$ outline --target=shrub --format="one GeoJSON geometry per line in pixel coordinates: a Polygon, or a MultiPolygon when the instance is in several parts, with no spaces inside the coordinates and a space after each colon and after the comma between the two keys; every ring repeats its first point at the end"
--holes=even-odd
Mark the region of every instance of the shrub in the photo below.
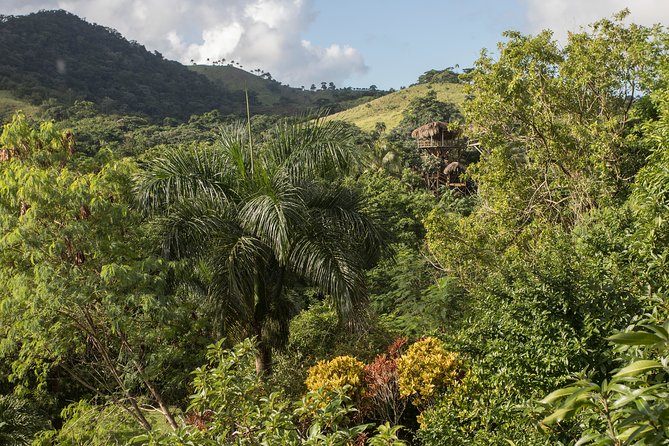
{"type": "Polygon", "coordinates": [[[178,446],[189,445],[208,446],[231,445],[319,445],[346,446],[360,443],[366,439],[370,444],[403,446],[397,435],[400,428],[387,423],[377,427],[375,435],[371,432],[374,425],[361,423],[356,417],[357,411],[349,394],[351,388],[347,380],[361,384],[363,364],[352,357],[339,357],[327,362],[323,361],[312,368],[324,384],[329,382],[326,373],[330,368],[335,381],[338,373],[340,386],[327,391],[322,384],[318,390],[308,392],[300,401],[291,401],[280,391],[270,393],[255,370],[254,363],[255,350],[253,341],[248,339],[228,350],[222,348],[223,341],[211,346],[208,353],[208,363],[194,371],[192,403],[185,424],[175,431],[164,429],[156,429],[135,437],[132,443],[150,446],[178,446]]]}
{"type": "Polygon", "coordinates": [[[384,421],[391,421],[394,425],[399,423],[406,406],[406,398],[400,395],[397,362],[403,349],[407,342],[406,337],[399,337],[390,345],[385,353],[379,356],[366,366],[364,371],[365,391],[363,402],[363,410],[374,418],[384,421]]]}
{"type": "MultiPolygon", "coordinates": [[[[26,444],[67,446],[74,445],[103,446],[117,444],[129,444],[132,438],[141,433],[142,429],[137,422],[127,411],[115,404],[97,404],[93,401],[80,400],[65,407],[60,414],[63,424],[59,430],[46,430],[38,433],[34,441],[26,444]]],[[[6,444],[2,442],[0,437],[0,444],[6,444]]],[[[21,443],[8,443],[12,444],[23,444],[21,443]]]]}
{"type": "Polygon", "coordinates": [[[417,406],[424,406],[433,401],[440,391],[456,383],[459,379],[460,363],[457,353],[446,351],[443,342],[431,337],[427,337],[411,345],[408,349],[406,354],[399,358],[397,365],[398,370],[400,395],[413,398],[412,403],[417,406]]]}
{"type": "Polygon", "coordinates": [[[327,300],[312,304],[293,319],[290,324],[290,333],[288,343],[285,350],[277,352],[274,364],[274,374],[271,378],[271,385],[282,388],[291,398],[300,398],[307,390],[305,383],[308,374],[308,369],[319,361],[329,359],[338,356],[356,356],[360,361],[367,362],[373,359],[378,352],[383,350],[394,337],[371,318],[367,326],[353,332],[344,325],[339,323],[338,315],[332,303],[327,300]]]}
{"type": "Polygon", "coordinates": [[[320,389],[328,391],[333,391],[349,385],[351,394],[359,394],[363,386],[363,378],[364,364],[360,361],[350,356],[338,356],[329,361],[320,361],[315,365],[309,369],[306,381],[307,388],[311,391],[316,391],[320,389]]]}

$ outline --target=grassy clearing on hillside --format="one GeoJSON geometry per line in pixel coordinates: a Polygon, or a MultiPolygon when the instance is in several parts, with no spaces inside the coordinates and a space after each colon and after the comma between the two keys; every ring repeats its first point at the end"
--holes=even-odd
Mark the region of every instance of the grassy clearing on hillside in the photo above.
{"type": "Polygon", "coordinates": [[[285,94],[290,91],[287,87],[283,87],[276,83],[270,82],[255,75],[234,67],[220,66],[194,65],[187,68],[205,76],[210,80],[223,86],[232,91],[243,91],[246,89],[258,93],[258,100],[265,105],[273,105],[277,103],[282,93],[285,94]]]}
{"type": "Polygon", "coordinates": [[[409,87],[347,110],[331,115],[328,119],[342,120],[356,125],[366,131],[373,130],[376,122],[385,122],[386,128],[391,129],[397,126],[402,118],[402,114],[412,99],[426,95],[430,89],[436,90],[438,100],[453,102],[459,107],[463,104],[465,97],[462,84],[441,83],[443,84],[422,84],[409,87]]]}
{"type": "Polygon", "coordinates": [[[20,110],[24,112],[28,116],[36,117],[39,113],[39,108],[15,97],[11,91],[4,90],[0,90],[0,122],[4,123],[9,121],[14,113],[20,110]]]}

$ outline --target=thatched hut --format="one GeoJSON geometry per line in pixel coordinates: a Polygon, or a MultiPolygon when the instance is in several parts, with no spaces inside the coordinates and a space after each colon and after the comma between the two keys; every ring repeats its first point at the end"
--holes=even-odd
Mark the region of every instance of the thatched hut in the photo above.
{"type": "Polygon", "coordinates": [[[465,171],[466,169],[464,165],[456,161],[453,161],[444,168],[443,173],[446,177],[449,185],[453,186],[464,186],[461,176],[465,171]]]}
{"type": "Polygon", "coordinates": [[[449,128],[449,123],[437,121],[426,124],[412,131],[411,136],[417,140],[419,148],[447,147],[458,144],[460,139],[460,130],[449,128]]]}
{"type": "Polygon", "coordinates": [[[464,166],[460,163],[456,161],[454,161],[447,165],[443,172],[448,175],[459,175],[465,171],[465,170],[464,166]]]}

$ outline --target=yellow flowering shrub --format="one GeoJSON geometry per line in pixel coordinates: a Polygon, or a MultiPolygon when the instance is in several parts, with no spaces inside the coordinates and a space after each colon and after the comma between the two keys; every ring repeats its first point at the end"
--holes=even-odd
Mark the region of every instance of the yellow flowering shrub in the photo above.
{"type": "Polygon", "coordinates": [[[397,361],[398,376],[400,395],[404,397],[413,397],[413,403],[418,406],[429,402],[436,394],[440,390],[457,383],[460,367],[460,363],[457,353],[447,351],[441,341],[431,337],[426,337],[410,346],[405,354],[400,357],[397,361]]]}
{"type": "Polygon", "coordinates": [[[327,391],[331,391],[342,388],[347,385],[350,386],[352,393],[357,393],[362,389],[363,379],[364,364],[355,358],[350,356],[338,356],[329,361],[320,361],[309,369],[306,381],[307,388],[311,391],[316,391],[320,389],[327,391]]]}

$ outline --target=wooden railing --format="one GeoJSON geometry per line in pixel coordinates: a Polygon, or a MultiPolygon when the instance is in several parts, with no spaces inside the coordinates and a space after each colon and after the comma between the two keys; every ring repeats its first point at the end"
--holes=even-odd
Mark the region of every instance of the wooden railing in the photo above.
{"type": "Polygon", "coordinates": [[[418,139],[418,148],[433,148],[438,147],[451,148],[466,147],[467,143],[467,140],[463,138],[457,139],[442,140],[438,139],[418,139]]]}

